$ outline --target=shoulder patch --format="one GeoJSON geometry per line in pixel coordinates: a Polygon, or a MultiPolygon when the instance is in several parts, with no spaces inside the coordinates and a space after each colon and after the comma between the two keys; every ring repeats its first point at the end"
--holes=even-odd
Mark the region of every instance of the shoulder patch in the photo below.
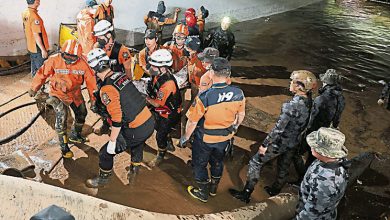
{"type": "Polygon", "coordinates": [[[123,55],[123,57],[126,61],[129,57],[129,53],[128,52],[124,52],[123,55]]]}
{"type": "Polygon", "coordinates": [[[157,99],[160,100],[162,100],[164,96],[164,93],[162,91],[158,91],[157,95],[157,99]]]}
{"type": "Polygon", "coordinates": [[[40,24],[40,21],[37,19],[35,19],[34,22],[37,26],[38,25],[40,24]]]}
{"type": "Polygon", "coordinates": [[[107,106],[111,101],[108,95],[106,94],[108,93],[103,92],[105,93],[102,93],[101,99],[103,103],[103,104],[107,106]]]}

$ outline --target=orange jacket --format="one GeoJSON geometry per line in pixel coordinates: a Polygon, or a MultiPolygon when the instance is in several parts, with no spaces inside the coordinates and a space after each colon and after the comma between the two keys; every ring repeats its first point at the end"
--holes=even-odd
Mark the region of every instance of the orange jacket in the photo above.
{"type": "Polygon", "coordinates": [[[174,42],[175,41],[172,41],[165,43],[163,47],[167,49],[171,52],[173,61],[172,68],[174,72],[175,73],[181,70],[187,63],[187,58],[184,54],[184,47],[181,49],[180,50],[174,42]]]}
{"type": "Polygon", "coordinates": [[[96,12],[93,17],[99,21],[103,20],[107,20],[113,23],[114,15],[114,9],[112,5],[109,5],[107,8],[104,3],[101,3],[97,8],[96,12]]]}
{"type": "Polygon", "coordinates": [[[34,91],[38,91],[43,84],[45,83],[47,78],[49,78],[50,83],[50,95],[58,98],[67,105],[73,103],[77,106],[84,102],[83,97],[81,91],[81,86],[85,80],[86,84],[89,94],[91,100],[95,100],[93,93],[97,88],[96,84],[96,80],[92,70],[84,59],[79,59],[76,63],[71,65],[67,65],[59,53],[49,57],[44,63],[38,71],[33,80],[31,89],[34,91]]]}
{"type": "Polygon", "coordinates": [[[83,56],[87,57],[86,56],[90,50],[94,47],[94,45],[96,42],[96,38],[93,34],[93,28],[95,24],[94,18],[93,18],[95,11],[95,9],[87,8],[82,10],[81,10],[77,16],[77,25],[78,41],[81,46],[82,46],[83,52],[83,56]]]}
{"type": "Polygon", "coordinates": [[[199,59],[196,54],[189,58],[188,61],[188,71],[189,81],[191,84],[195,84],[198,88],[200,84],[200,80],[203,74],[206,73],[207,70],[203,67],[202,63],[199,59]]]}
{"type": "Polygon", "coordinates": [[[202,33],[204,32],[205,22],[205,20],[203,19],[198,18],[197,23],[197,24],[199,28],[199,32],[202,33]]]}
{"type": "Polygon", "coordinates": [[[150,66],[149,67],[149,63],[147,59],[147,58],[152,55],[152,53],[159,49],[160,49],[164,48],[158,45],[157,45],[155,49],[152,51],[148,50],[150,49],[146,47],[139,52],[139,66],[141,66],[146,72],[150,66]]]}
{"type": "Polygon", "coordinates": [[[49,44],[47,35],[42,18],[38,15],[38,11],[37,10],[32,8],[29,8],[22,13],[23,23],[26,38],[28,51],[32,53],[37,53],[37,45],[33,34],[35,33],[40,35],[41,37],[42,42],[46,50],[50,49],[49,48],[49,44]]]}

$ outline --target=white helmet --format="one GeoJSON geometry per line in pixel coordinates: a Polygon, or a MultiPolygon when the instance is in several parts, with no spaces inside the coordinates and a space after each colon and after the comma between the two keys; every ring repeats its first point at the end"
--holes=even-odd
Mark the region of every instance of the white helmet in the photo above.
{"type": "Polygon", "coordinates": [[[102,36],[109,32],[114,30],[114,28],[112,24],[108,21],[106,20],[102,20],[95,24],[95,25],[93,29],[94,33],[94,36],[102,36]]]}
{"type": "Polygon", "coordinates": [[[104,70],[105,70],[110,67],[110,60],[105,51],[99,48],[94,48],[96,49],[92,49],[87,55],[87,58],[89,66],[96,72],[101,72],[104,70]]]}
{"type": "Polygon", "coordinates": [[[156,51],[149,57],[149,64],[158,67],[167,66],[171,66],[173,62],[171,53],[166,49],[160,49],[156,51]]]}

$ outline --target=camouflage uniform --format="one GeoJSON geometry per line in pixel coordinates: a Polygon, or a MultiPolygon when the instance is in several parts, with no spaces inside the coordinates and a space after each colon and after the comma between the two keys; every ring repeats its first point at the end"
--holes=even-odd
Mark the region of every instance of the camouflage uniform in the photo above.
{"type": "MultiPolygon", "coordinates": [[[[309,123],[308,128],[307,134],[317,130],[322,127],[330,127],[331,125],[336,128],[340,122],[341,115],[345,107],[345,99],[342,93],[342,88],[337,84],[332,85],[325,85],[323,88],[319,89],[319,96],[314,99],[313,105],[309,123]]],[[[305,140],[304,140],[301,147],[303,150],[303,152],[308,151],[308,158],[305,165],[307,169],[310,165],[316,158],[311,154],[311,151],[305,140]]]]}
{"type": "Polygon", "coordinates": [[[263,165],[269,161],[280,155],[281,157],[278,161],[278,171],[280,171],[275,185],[282,185],[280,188],[284,185],[288,176],[288,169],[291,162],[291,158],[296,151],[297,147],[301,140],[301,132],[305,129],[309,115],[309,107],[308,109],[309,99],[296,95],[290,102],[283,104],[281,114],[275,126],[263,142],[263,146],[268,148],[264,156],[260,155],[258,152],[253,156],[249,162],[249,169],[247,175],[247,180],[250,188],[253,189],[260,177],[260,172],[263,165]]]}
{"type": "Polygon", "coordinates": [[[387,108],[389,111],[390,109],[390,80],[385,86],[382,91],[380,98],[380,99],[385,100],[387,99],[388,100],[387,105],[386,109],[387,108]]]}
{"type": "Polygon", "coordinates": [[[348,172],[346,168],[343,164],[343,159],[332,163],[326,163],[316,159],[311,165],[305,175],[300,187],[299,197],[299,201],[296,212],[297,212],[295,219],[318,219],[325,220],[336,219],[337,215],[337,206],[344,194],[347,186],[348,176],[348,172]]]}

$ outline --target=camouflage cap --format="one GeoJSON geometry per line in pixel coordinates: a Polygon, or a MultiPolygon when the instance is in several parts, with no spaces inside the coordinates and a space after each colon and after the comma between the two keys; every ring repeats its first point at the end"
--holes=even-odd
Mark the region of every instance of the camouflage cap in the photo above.
{"type": "Polygon", "coordinates": [[[209,63],[213,62],[216,57],[219,57],[219,51],[217,49],[210,47],[206,47],[208,48],[205,48],[203,52],[202,52],[197,55],[200,60],[205,62],[209,62],[209,63]]]}
{"type": "Polygon", "coordinates": [[[231,66],[229,62],[226,58],[218,57],[216,58],[215,58],[211,67],[215,74],[222,76],[224,76],[229,77],[231,73],[231,66]]]}
{"type": "Polygon", "coordinates": [[[322,127],[317,131],[315,131],[309,134],[306,138],[308,145],[312,148],[318,153],[323,156],[331,158],[342,158],[347,157],[348,151],[344,145],[345,141],[345,135],[338,130],[331,128],[322,127]]]}
{"type": "Polygon", "coordinates": [[[331,85],[333,84],[337,84],[339,81],[341,77],[336,71],[335,69],[329,69],[324,73],[326,74],[320,74],[320,80],[324,83],[331,85]]]}

